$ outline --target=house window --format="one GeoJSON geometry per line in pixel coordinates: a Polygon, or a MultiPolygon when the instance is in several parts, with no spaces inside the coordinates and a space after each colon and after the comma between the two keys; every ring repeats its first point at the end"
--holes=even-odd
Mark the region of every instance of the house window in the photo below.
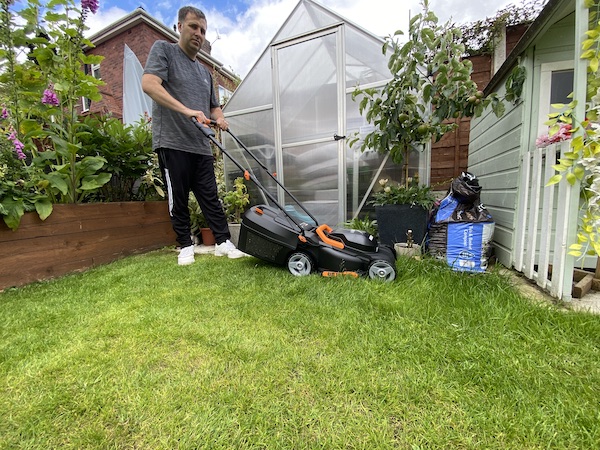
{"type": "MultiPolygon", "coordinates": [[[[101,79],[100,72],[100,64],[85,64],[84,67],[84,71],[86,75],[90,75],[97,79],[101,79]]],[[[91,99],[84,97],[82,97],[82,112],[88,112],[91,106],[91,99]]]]}
{"type": "Polygon", "coordinates": [[[574,75],[573,61],[561,62],[542,64],[541,68],[540,85],[540,100],[539,105],[538,136],[548,132],[548,126],[544,123],[549,120],[548,114],[555,113],[560,111],[552,107],[553,104],[564,104],[566,105],[573,100],[569,97],[573,91],[574,75]]]}
{"type": "Polygon", "coordinates": [[[218,87],[219,102],[221,105],[225,105],[230,98],[231,98],[232,92],[229,90],[220,85],[218,87]]]}

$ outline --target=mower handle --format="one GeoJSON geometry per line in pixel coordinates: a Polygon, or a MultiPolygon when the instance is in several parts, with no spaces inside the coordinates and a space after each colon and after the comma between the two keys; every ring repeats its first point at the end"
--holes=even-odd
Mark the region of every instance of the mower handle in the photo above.
{"type": "Polygon", "coordinates": [[[228,128],[226,131],[246,153],[250,155],[255,162],[260,166],[275,183],[282,188],[289,197],[312,219],[315,225],[318,225],[318,221],[291,192],[287,190],[285,186],[277,179],[277,174],[270,172],[268,168],[253,154],[239,138],[228,128]]]}
{"type": "Polygon", "coordinates": [[[217,124],[215,123],[217,122],[211,119],[206,119],[202,124],[196,117],[192,117],[191,119],[194,124],[206,137],[215,137],[215,133],[213,129],[208,126],[209,125],[217,124]]]}
{"type": "Polygon", "coordinates": [[[214,130],[207,125],[212,124],[217,122],[208,118],[204,124],[202,124],[194,117],[192,117],[192,121],[195,126],[215,145],[244,173],[244,179],[253,181],[264,194],[294,223],[299,230],[301,235],[304,235],[304,230],[300,224],[278,203],[276,198],[268,191],[250,171],[244,168],[223,146],[216,138],[214,130]]]}

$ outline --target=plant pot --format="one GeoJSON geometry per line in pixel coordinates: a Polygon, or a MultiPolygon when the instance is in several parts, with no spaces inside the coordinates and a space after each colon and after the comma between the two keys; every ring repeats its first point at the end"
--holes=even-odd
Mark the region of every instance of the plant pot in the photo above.
{"type": "Polygon", "coordinates": [[[202,244],[206,246],[211,246],[215,245],[216,241],[211,229],[209,228],[201,228],[201,234],[202,244]]]}
{"type": "Polygon", "coordinates": [[[231,237],[230,236],[230,241],[237,247],[238,247],[239,237],[240,233],[241,225],[240,223],[229,223],[228,225],[231,237]]]}
{"type": "Polygon", "coordinates": [[[418,244],[414,244],[409,248],[407,243],[395,243],[394,247],[397,257],[402,257],[400,256],[418,258],[421,254],[421,246],[418,244]]]}
{"type": "Polygon", "coordinates": [[[384,205],[375,207],[379,239],[380,244],[388,245],[393,247],[396,243],[406,243],[408,230],[412,230],[413,236],[413,241],[418,244],[422,244],[426,234],[429,212],[421,206],[414,206],[406,205],[384,205]]]}

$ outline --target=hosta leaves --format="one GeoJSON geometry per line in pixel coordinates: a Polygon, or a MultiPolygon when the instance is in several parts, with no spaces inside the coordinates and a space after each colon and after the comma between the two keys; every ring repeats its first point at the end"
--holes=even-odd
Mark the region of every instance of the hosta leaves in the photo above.
{"type": "Polygon", "coordinates": [[[5,197],[2,201],[2,205],[4,213],[3,215],[3,219],[6,225],[13,230],[17,229],[20,223],[21,218],[24,213],[24,204],[22,199],[15,199],[11,197],[5,197]]]}
{"type": "Polygon", "coordinates": [[[52,204],[48,198],[41,198],[35,202],[35,208],[41,220],[45,220],[48,216],[49,217],[53,209],[53,205],[52,204]]]}
{"type": "Polygon", "coordinates": [[[108,182],[112,176],[112,174],[104,173],[96,175],[92,175],[84,177],[81,184],[80,190],[95,190],[99,188],[108,182]]]}

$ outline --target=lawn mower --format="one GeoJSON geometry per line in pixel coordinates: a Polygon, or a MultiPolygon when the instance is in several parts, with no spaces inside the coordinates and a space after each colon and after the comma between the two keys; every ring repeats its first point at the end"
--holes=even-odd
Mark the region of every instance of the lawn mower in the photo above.
{"type": "Polygon", "coordinates": [[[363,276],[388,282],[392,281],[396,278],[395,252],[392,247],[379,245],[375,237],[364,231],[341,228],[332,228],[326,224],[319,225],[315,218],[292,193],[287,190],[258,158],[229,130],[226,130],[245,152],[249,154],[277,185],[281,187],[302,212],[297,211],[293,205],[281,206],[273,195],[266,189],[249,169],[245,169],[223,146],[216,138],[213,130],[209,125],[215,125],[214,120],[201,125],[196,119],[192,119],[197,128],[227,156],[244,174],[244,179],[253,181],[256,185],[274,206],[263,204],[252,206],[243,214],[238,244],[238,248],[245,253],[265,261],[286,267],[292,275],[303,277],[317,271],[324,276],[363,276]]]}

